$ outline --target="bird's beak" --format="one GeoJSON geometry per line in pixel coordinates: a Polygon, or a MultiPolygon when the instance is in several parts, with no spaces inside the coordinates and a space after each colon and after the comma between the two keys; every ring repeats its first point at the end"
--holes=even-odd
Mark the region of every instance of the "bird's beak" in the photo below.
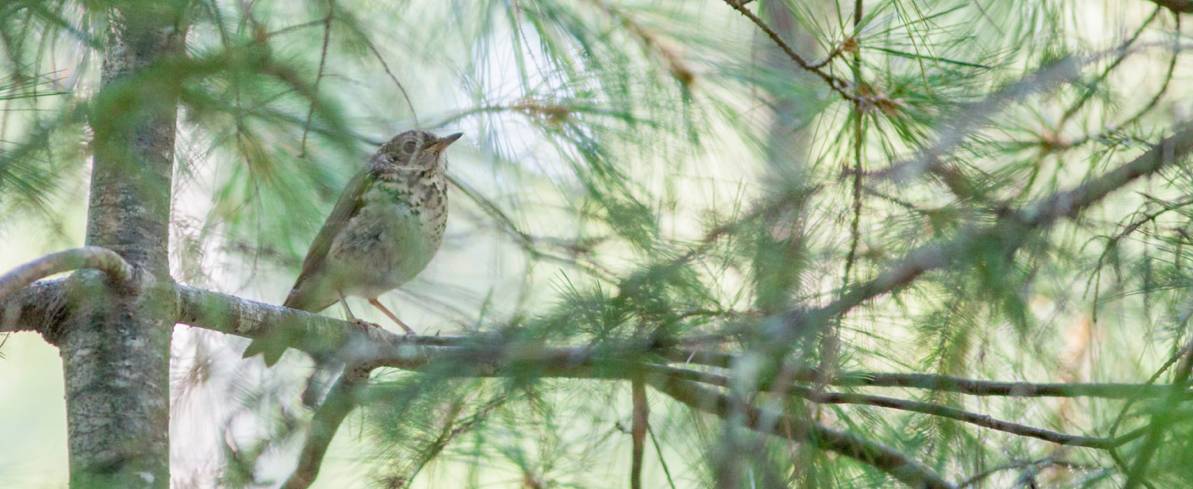
{"type": "Polygon", "coordinates": [[[455,133],[438,139],[431,145],[431,149],[438,152],[442,151],[450,145],[462,137],[463,133],[455,133]]]}

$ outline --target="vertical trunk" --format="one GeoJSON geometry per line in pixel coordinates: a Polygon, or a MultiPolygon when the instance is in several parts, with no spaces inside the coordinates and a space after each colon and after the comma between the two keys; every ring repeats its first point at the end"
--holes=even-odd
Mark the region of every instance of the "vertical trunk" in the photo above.
{"type": "MultiPolygon", "coordinates": [[[[809,133],[802,129],[816,113],[790,89],[798,85],[818,85],[820,80],[802,70],[766,35],[755,34],[756,62],[769,71],[792,74],[791,86],[777,85],[758,94],[773,111],[764,144],[769,198],[778,199],[784,204],[764,214],[757,230],[752,268],[755,290],[754,307],[766,314],[774,314],[792,309],[794,297],[807,288],[812,277],[807,275],[809,258],[804,226],[806,218],[802,200],[797,197],[807,186],[811,158],[809,133]]],[[[786,486],[795,482],[786,480],[789,469],[774,463],[766,463],[760,447],[741,431],[746,404],[739,391],[733,397],[737,430],[728,427],[724,433],[723,460],[719,461],[718,487],[740,487],[753,477],[761,487],[786,486]]],[[[801,27],[785,2],[767,1],[757,8],[759,15],[797,51],[809,59],[819,59],[815,39],[801,27]]],[[[801,456],[792,462],[797,474],[801,474],[799,487],[817,487],[815,478],[806,476],[814,472],[804,463],[815,449],[805,444],[799,447],[801,456]]],[[[799,2],[814,9],[824,4],[823,0],[799,2]]]]}
{"type": "Polygon", "coordinates": [[[75,306],[58,344],[64,367],[72,487],[166,488],[169,484],[169,389],[168,378],[169,346],[173,320],[173,297],[151,283],[170,283],[167,249],[176,106],[170,90],[145,90],[145,83],[162,84],[165,73],[138,79],[138,75],[157,60],[182,53],[184,34],[172,1],[113,8],[108,12],[110,27],[103,60],[101,92],[97,96],[91,123],[95,136],[86,243],[114,250],[152,279],[140,290],[115,290],[104,285],[103,277],[93,273],[77,273],[70,288],[75,306]]]}
{"type": "MultiPolygon", "coordinates": [[[[790,310],[792,296],[800,288],[807,252],[802,234],[802,218],[798,205],[788,205],[764,215],[765,229],[760,230],[753,270],[756,292],[755,307],[767,313],[790,310]]],[[[809,154],[808,133],[801,128],[811,116],[811,111],[790,93],[784,93],[781,86],[775,90],[761,94],[768,106],[773,107],[772,119],[764,144],[770,190],[777,196],[793,195],[806,185],[809,154]]],[[[786,5],[780,2],[765,2],[760,13],[789,44],[812,60],[817,57],[815,40],[800,28],[786,5]]],[[[767,37],[759,35],[756,40],[758,53],[757,63],[775,72],[789,72],[801,83],[819,83],[813,77],[802,71],[767,37]]]]}

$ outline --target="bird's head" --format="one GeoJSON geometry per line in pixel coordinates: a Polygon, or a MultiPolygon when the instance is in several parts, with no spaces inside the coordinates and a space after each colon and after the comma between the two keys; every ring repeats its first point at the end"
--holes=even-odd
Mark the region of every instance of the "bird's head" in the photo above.
{"type": "Polygon", "coordinates": [[[417,130],[410,130],[399,134],[384,144],[378,151],[374,158],[373,163],[375,169],[385,173],[392,172],[404,173],[417,172],[441,172],[445,170],[445,159],[443,154],[447,147],[460,138],[463,134],[457,133],[442,137],[438,137],[429,132],[417,130]]]}

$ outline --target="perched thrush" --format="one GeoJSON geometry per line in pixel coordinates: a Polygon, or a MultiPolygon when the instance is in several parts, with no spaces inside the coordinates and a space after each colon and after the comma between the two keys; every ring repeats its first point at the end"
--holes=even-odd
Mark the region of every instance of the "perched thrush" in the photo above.
{"type": "MultiPolygon", "coordinates": [[[[446,225],[447,201],[444,150],[462,135],[458,133],[441,138],[424,131],[405,131],[387,142],[371,158],[367,167],[350,180],[306,255],[301,272],[284,303],[286,307],[318,312],[339,301],[351,320],[356,321],[345,301],[346,296],[363,297],[409,333],[411,329],[376,299],[378,295],[394,289],[413,278],[424,269],[440,246],[446,225]]],[[[273,365],[286,349],[285,342],[263,338],[252,342],[243,354],[247,358],[262,352],[267,366],[273,365]]]]}

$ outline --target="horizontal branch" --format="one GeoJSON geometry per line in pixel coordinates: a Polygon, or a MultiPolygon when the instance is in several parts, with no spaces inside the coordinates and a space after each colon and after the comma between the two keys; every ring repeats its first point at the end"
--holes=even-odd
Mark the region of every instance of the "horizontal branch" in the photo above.
{"type": "MultiPolygon", "coordinates": [[[[1089,397],[1113,399],[1150,398],[1165,396],[1171,392],[1172,386],[1167,384],[1129,383],[1041,383],[1014,381],[983,380],[936,374],[841,371],[828,378],[816,368],[804,368],[791,373],[793,381],[805,383],[820,382],[837,387],[889,387],[919,389],[981,396],[1028,397],[1089,397]]],[[[700,365],[731,369],[738,356],[732,353],[703,350],[667,349],[659,353],[673,363],[700,365]]],[[[1193,399],[1193,391],[1186,390],[1185,399],[1193,399]]]]}
{"type": "Polygon", "coordinates": [[[1193,0],[1151,0],[1151,1],[1176,13],[1193,13],[1193,0]]]}
{"type": "MultiPolygon", "coordinates": [[[[290,347],[315,355],[323,355],[336,351],[342,355],[349,355],[353,358],[385,358],[390,366],[402,368],[417,368],[427,361],[415,347],[441,345],[445,339],[436,337],[401,336],[380,328],[361,328],[350,322],[300,310],[249,300],[235,296],[177,284],[179,310],[176,322],[253,339],[268,337],[272,341],[279,341],[290,347]]],[[[351,358],[343,358],[347,362],[352,362],[351,358]]]]}
{"type": "MultiPolygon", "coordinates": [[[[354,350],[354,361],[407,369],[421,369],[434,361],[468,356],[467,364],[474,368],[466,374],[479,376],[492,375],[514,363],[572,371],[582,365],[591,365],[594,358],[631,358],[635,355],[656,354],[674,363],[730,368],[737,357],[734,353],[662,347],[644,342],[629,341],[605,346],[551,347],[540,345],[517,345],[496,335],[460,336],[406,336],[375,328],[364,330],[347,321],[178,284],[180,323],[250,338],[258,338],[275,329],[284,333],[288,346],[311,353],[326,353],[356,336],[371,347],[354,350]]],[[[1164,396],[1171,392],[1171,386],[1127,383],[1041,383],[983,380],[931,374],[846,371],[828,380],[829,385],[848,387],[902,387],[985,396],[1030,397],[1092,397],[1118,399],[1164,396]]],[[[809,382],[824,379],[813,368],[795,372],[794,381],[809,382]]]]}
{"type": "Polygon", "coordinates": [[[66,315],[66,289],[64,280],[48,280],[37,282],[18,290],[0,301],[0,333],[27,331],[32,331],[40,333],[53,343],[55,327],[61,324],[66,315]]]}
{"type": "Polygon", "coordinates": [[[103,271],[118,285],[125,285],[130,283],[135,273],[134,268],[115,252],[101,247],[83,247],[63,251],[47,255],[19,266],[0,277],[0,300],[40,279],[59,273],[85,268],[91,268],[103,271]]]}
{"type": "MultiPolygon", "coordinates": [[[[640,342],[623,342],[606,346],[552,347],[536,343],[520,343],[516,338],[482,334],[472,337],[426,337],[397,335],[379,328],[362,329],[349,322],[186,286],[178,286],[179,322],[253,338],[269,335],[284,335],[288,345],[317,355],[335,350],[346,363],[368,369],[384,366],[412,370],[448,377],[515,377],[519,376],[629,380],[646,373],[655,373],[652,383],[665,382],[667,394],[692,395],[692,390],[674,382],[702,382],[709,385],[728,386],[727,376],[646,363],[651,356],[680,362],[729,368],[735,360],[732,353],[689,351],[640,342]]],[[[1043,384],[985,381],[923,374],[853,373],[835,377],[829,383],[839,385],[921,388],[981,395],[1077,397],[1081,396],[1119,398],[1162,395],[1172,387],[1123,384],[1043,384]]],[[[894,398],[848,393],[816,393],[798,384],[792,392],[816,402],[866,404],[951,418],[1002,431],[1068,445],[1106,448],[1120,445],[1138,436],[1135,432],[1111,439],[1077,436],[1045,430],[948,407],[894,398]]],[[[907,460],[890,458],[883,447],[821,426],[811,426],[797,440],[817,442],[818,446],[857,458],[894,474],[902,469],[911,471],[902,477],[927,477],[914,468],[900,468],[907,460]]],[[[798,373],[796,380],[805,382],[818,378],[812,370],[798,373]]],[[[707,395],[720,396],[716,391],[707,391],[707,395]]],[[[791,433],[775,433],[790,438],[791,433]]]]}
{"type": "Polygon", "coordinates": [[[790,390],[794,394],[819,404],[859,404],[920,413],[959,421],[1003,432],[1030,438],[1034,438],[1062,445],[1102,449],[1116,448],[1145,434],[1145,429],[1141,428],[1113,438],[1076,435],[1040,428],[995,418],[988,415],[970,412],[957,408],[925,402],[854,393],[828,392],[818,392],[806,387],[797,387],[790,390]]]}
{"type": "Polygon", "coordinates": [[[985,479],[999,472],[1003,471],[1028,468],[1037,469],[1054,466],[1067,468],[1073,470],[1090,470],[1098,467],[1076,463],[1060,459],[1051,456],[1041,459],[1035,460],[1014,462],[991,468],[973,476],[957,485],[959,489],[976,485],[985,479]]]}
{"type": "Polygon", "coordinates": [[[1074,57],[1065,57],[1050,63],[1036,71],[998,90],[975,103],[962,104],[950,111],[954,115],[937,125],[943,129],[932,146],[921,150],[914,157],[891,165],[881,170],[865,175],[872,178],[888,179],[896,184],[911,180],[938,167],[946,156],[953,154],[975,130],[988,121],[991,116],[1015,103],[1039,92],[1045,92],[1079,77],[1082,65],[1096,58],[1081,59],[1074,57]]]}
{"type": "MultiPolygon", "coordinates": [[[[1141,436],[1145,430],[1139,429],[1118,437],[1110,438],[1073,435],[994,418],[990,416],[932,403],[874,395],[840,392],[821,392],[805,386],[798,385],[787,388],[791,394],[818,404],[846,404],[865,405],[925,414],[956,420],[999,431],[1021,436],[1039,439],[1063,445],[1105,449],[1117,447],[1141,436]]],[[[694,371],[662,366],[650,366],[649,371],[657,374],[724,387],[730,387],[730,379],[725,375],[694,371]]],[[[767,385],[761,385],[760,390],[768,389],[767,385]]]]}
{"type": "Polygon", "coordinates": [[[926,272],[945,268],[979,249],[997,245],[1009,252],[1018,248],[1035,231],[1046,228],[1063,218],[1071,218],[1120,188],[1143,176],[1149,175],[1168,165],[1183,160],[1193,148],[1193,124],[1183,123],[1174,128],[1174,132],[1133,160],[1066,191],[1060,191],[1038,200],[1017,212],[1009,212],[993,225],[968,231],[950,240],[928,244],[912,250],[903,258],[871,279],[844,291],[840,298],[825,306],[809,310],[797,309],[784,313],[781,321],[770,321],[774,326],[767,331],[769,342],[777,348],[786,348],[791,339],[818,331],[829,319],[840,316],[871,299],[907,286],[926,272]]]}
{"type": "MultiPolygon", "coordinates": [[[[1135,397],[1160,397],[1172,391],[1168,384],[1157,385],[1130,383],[1041,383],[979,380],[952,376],[929,374],[903,373],[843,372],[829,382],[831,385],[844,386],[903,387],[981,396],[1030,397],[1089,397],[1119,399],[1129,399],[1135,397]]],[[[800,379],[815,379],[816,372],[801,373],[800,379]]],[[[1193,396],[1193,392],[1186,395],[1193,396]]]]}
{"type": "Polygon", "coordinates": [[[789,439],[796,442],[808,443],[819,448],[836,452],[877,468],[913,488],[947,489],[955,487],[926,466],[889,447],[851,434],[826,427],[812,421],[799,419],[789,415],[770,412],[750,405],[738,406],[727,395],[702,387],[691,381],[665,377],[651,381],[654,387],[687,406],[724,418],[730,418],[739,410],[744,415],[746,427],[756,431],[789,439]]]}
{"type": "MultiPolygon", "coordinates": [[[[178,286],[180,310],[178,322],[249,337],[284,335],[288,344],[310,352],[339,351],[351,356],[345,363],[366,368],[385,366],[441,373],[446,376],[513,376],[530,373],[541,377],[604,378],[629,379],[640,373],[641,365],[626,362],[600,348],[552,348],[533,345],[519,346],[477,338],[468,343],[463,338],[441,339],[396,335],[377,328],[361,329],[348,322],[190,287],[178,286]]],[[[851,435],[816,425],[794,441],[813,441],[819,446],[871,464],[916,487],[952,487],[927,469],[889,449],[851,435]]],[[[678,385],[666,380],[664,392],[677,392],[686,395],[696,392],[687,386],[688,381],[678,385]]],[[[336,404],[329,409],[338,416],[350,408],[336,404]]],[[[321,443],[312,443],[314,455],[321,443]]],[[[328,399],[341,399],[342,395],[331,395],[328,399]]]]}

